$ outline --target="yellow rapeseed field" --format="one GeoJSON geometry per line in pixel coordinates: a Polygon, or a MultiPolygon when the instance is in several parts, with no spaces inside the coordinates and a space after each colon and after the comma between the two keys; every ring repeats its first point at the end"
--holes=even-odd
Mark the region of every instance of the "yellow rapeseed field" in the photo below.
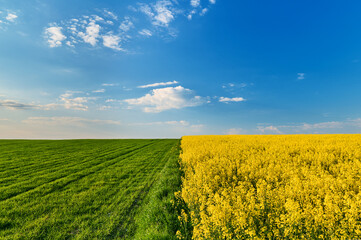
{"type": "MultiPolygon", "coordinates": [[[[182,190],[179,194],[188,206],[193,227],[193,239],[350,239],[361,238],[361,135],[282,135],[280,136],[187,136],[182,138],[181,165],[185,173],[182,190]]],[[[187,218],[183,213],[183,220],[187,218]]],[[[182,237],[179,231],[178,236],[182,237]]]]}

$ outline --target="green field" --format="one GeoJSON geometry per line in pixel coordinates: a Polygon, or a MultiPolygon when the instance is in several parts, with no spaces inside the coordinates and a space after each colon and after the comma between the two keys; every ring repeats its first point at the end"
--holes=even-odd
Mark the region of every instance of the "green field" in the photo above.
{"type": "Polygon", "coordinates": [[[177,214],[172,206],[175,191],[179,190],[181,182],[178,163],[179,147],[179,140],[61,140],[57,141],[37,140],[0,140],[0,239],[173,239],[177,227],[177,214]]]}

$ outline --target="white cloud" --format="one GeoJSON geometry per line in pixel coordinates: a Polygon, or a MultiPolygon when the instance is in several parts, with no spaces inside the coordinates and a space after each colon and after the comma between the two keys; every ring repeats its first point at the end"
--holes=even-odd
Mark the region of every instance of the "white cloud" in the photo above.
{"type": "Polygon", "coordinates": [[[51,48],[56,47],[62,46],[62,41],[63,41],[67,38],[62,32],[62,27],[48,27],[50,28],[46,28],[45,32],[47,39],[48,43],[51,48]]]}
{"type": "Polygon", "coordinates": [[[224,97],[220,97],[219,100],[219,102],[226,102],[224,103],[231,102],[241,102],[246,100],[242,97],[236,97],[232,98],[224,97]]]}
{"type": "Polygon", "coordinates": [[[134,25],[132,21],[131,21],[129,17],[125,17],[124,21],[120,24],[119,29],[120,29],[125,32],[129,31],[130,29],[134,27],[134,25]]]}
{"type": "Polygon", "coordinates": [[[146,29],[142,29],[142,30],[138,32],[139,34],[147,37],[151,37],[152,36],[152,32],[150,30],[146,29]]]}
{"type": "Polygon", "coordinates": [[[61,125],[80,126],[84,126],[87,124],[104,124],[117,125],[121,125],[121,122],[117,121],[109,120],[89,119],[82,118],[78,117],[30,117],[22,121],[23,123],[35,125],[46,125],[57,126],[61,125]]]}
{"type": "Polygon", "coordinates": [[[196,12],[197,11],[193,10],[188,14],[188,17],[187,15],[188,20],[191,20],[193,16],[196,12]]]}
{"type": "Polygon", "coordinates": [[[238,89],[247,87],[247,84],[245,83],[230,83],[222,85],[222,88],[231,90],[236,88],[238,89]]]}
{"type": "Polygon", "coordinates": [[[115,20],[117,20],[118,19],[117,15],[110,11],[106,10],[104,10],[105,15],[110,17],[115,20]]]}
{"type": "Polygon", "coordinates": [[[92,91],[94,93],[104,93],[105,91],[105,89],[100,89],[92,91]]]}
{"type": "Polygon", "coordinates": [[[154,17],[154,14],[150,6],[146,4],[141,4],[140,8],[138,9],[149,17],[152,18],[154,17]]]}
{"type": "Polygon", "coordinates": [[[154,17],[154,23],[155,25],[164,26],[168,26],[168,25],[174,18],[174,14],[170,8],[168,7],[172,5],[173,4],[169,1],[158,1],[155,6],[156,15],[154,17]]]}
{"type": "Polygon", "coordinates": [[[226,129],[225,134],[230,135],[244,135],[248,133],[249,132],[245,129],[241,128],[231,128],[227,130],[226,129]]]}
{"type": "Polygon", "coordinates": [[[0,100],[0,107],[2,107],[13,110],[23,110],[32,109],[36,109],[40,108],[40,105],[29,104],[21,103],[17,101],[11,100],[0,100]]]}
{"type": "Polygon", "coordinates": [[[136,7],[132,6],[128,7],[128,11],[131,10],[133,14],[125,13],[124,17],[120,18],[115,14],[108,10],[96,10],[99,16],[94,14],[77,17],[51,24],[45,31],[48,42],[51,47],[58,47],[64,45],[73,49],[79,45],[86,43],[94,47],[100,48],[99,41],[103,42],[102,47],[106,47],[117,51],[130,52],[126,50],[128,42],[138,40],[140,35],[147,37],[158,35],[162,38],[168,39],[177,37],[177,29],[169,25],[179,16],[185,16],[191,19],[193,15],[197,13],[203,15],[209,10],[211,2],[204,4],[204,8],[201,8],[200,0],[190,0],[192,5],[186,8],[176,0],[156,0],[152,3],[137,3],[136,7]],[[145,14],[146,18],[134,14],[134,12],[140,12],[145,14]],[[188,16],[184,14],[189,12],[188,16]]]}
{"type": "Polygon", "coordinates": [[[170,81],[168,82],[162,82],[150,84],[138,86],[138,88],[148,88],[152,87],[165,86],[176,84],[179,82],[175,81],[170,81]]]}
{"type": "Polygon", "coordinates": [[[146,4],[141,4],[139,10],[148,16],[151,20],[153,25],[158,26],[164,27],[168,27],[169,23],[174,20],[175,16],[174,17],[175,13],[172,7],[173,5],[171,1],[167,0],[159,0],[154,4],[150,5],[146,4]]]}
{"type": "Polygon", "coordinates": [[[94,19],[94,21],[103,21],[105,20],[101,17],[96,15],[92,15],[92,16],[94,19]]]}
{"type": "Polygon", "coordinates": [[[133,136],[129,135],[125,135],[123,130],[121,131],[123,124],[116,120],[109,120],[100,118],[96,119],[92,118],[86,118],[70,116],[45,116],[47,117],[32,116],[21,121],[13,120],[9,121],[5,121],[0,124],[0,132],[2,138],[13,139],[92,139],[99,138],[103,139],[110,138],[112,139],[117,138],[129,138],[133,136]]]}
{"type": "Polygon", "coordinates": [[[65,103],[63,104],[66,109],[69,109],[86,111],[88,110],[88,106],[85,104],[88,103],[88,100],[94,99],[95,98],[85,97],[73,97],[74,93],[79,93],[77,92],[72,92],[68,91],[60,96],[60,100],[65,103]]]}
{"type": "Polygon", "coordinates": [[[311,124],[304,123],[302,126],[302,129],[306,130],[315,129],[327,129],[340,128],[344,127],[345,123],[343,122],[339,122],[334,121],[330,122],[326,122],[311,124]]]}
{"type": "Polygon", "coordinates": [[[210,4],[215,4],[216,2],[216,0],[209,0],[210,4]]]}
{"type": "Polygon", "coordinates": [[[198,7],[200,4],[200,0],[191,0],[190,3],[192,7],[198,7]]]}
{"type": "Polygon", "coordinates": [[[97,24],[93,21],[91,21],[86,28],[86,32],[79,32],[78,35],[82,38],[84,42],[91,44],[93,46],[95,46],[98,40],[99,36],[100,28],[101,28],[99,24],[97,24]]]}
{"type": "Polygon", "coordinates": [[[226,132],[227,135],[236,135],[245,134],[245,130],[241,128],[230,128],[232,129],[228,129],[226,132]]]}
{"type": "Polygon", "coordinates": [[[282,133],[278,128],[274,126],[270,126],[264,127],[260,126],[259,128],[258,126],[258,129],[261,133],[266,134],[282,134],[282,133]]]}
{"type": "Polygon", "coordinates": [[[129,30],[133,24],[127,16],[123,22],[122,21],[118,30],[108,24],[115,24],[106,18],[106,16],[111,17],[109,11],[105,10],[105,16],[92,15],[88,16],[83,16],[79,18],[73,18],[67,21],[63,21],[59,24],[64,25],[63,29],[64,33],[63,35],[67,37],[66,45],[73,48],[77,45],[81,43],[87,43],[94,47],[97,46],[97,43],[102,40],[103,46],[118,51],[123,50],[120,46],[121,41],[130,37],[130,36],[125,35],[125,31],[129,30]],[[116,34],[112,33],[115,29],[116,34]]]}
{"type": "Polygon", "coordinates": [[[14,14],[10,13],[8,13],[7,17],[6,15],[6,20],[11,21],[9,22],[14,22],[17,17],[18,19],[18,16],[14,14]]]}
{"type": "Polygon", "coordinates": [[[66,41],[66,45],[70,47],[75,47],[70,41],[66,41]]]}
{"type": "Polygon", "coordinates": [[[175,109],[179,109],[187,107],[191,107],[200,105],[205,101],[199,96],[194,96],[193,92],[189,89],[183,88],[181,85],[176,87],[170,87],[158,89],[153,89],[150,94],[146,94],[145,96],[138,98],[133,99],[129,99],[123,100],[127,103],[131,105],[135,105],[142,106],[144,112],[158,113],[166,110],[175,109]]]}
{"type": "Polygon", "coordinates": [[[118,51],[122,50],[122,49],[119,44],[121,40],[121,38],[120,37],[115,35],[110,34],[102,37],[103,39],[103,44],[104,46],[118,51]]]}
{"type": "Polygon", "coordinates": [[[162,125],[183,126],[188,126],[190,125],[189,122],[182,120],[180,121],[162,121],[156,122],[140,123],[133,123],[128,125],[133,126],[149,126],[158,125],[162,126],[162,125]]]}
{"type": "Polygon", "coordinates": [[[267,127],[262,126],[258,127],[258,131],[265,133],[278,133],[297,134],[301,133],[306,134],[324,133],[322,134],[337,133],[352,133],[359,132],[361,127],[361,118],[356,119],[350,119],[343,121],[334,121],[314,123],[305,123],[290,125],[267,126],[267,127]]]}
{"type": "Polygon", "coordinates": [[[103,83],[102,86],[109,87],[118,86],[118,84],[112,83],[103,83]]]}
{"type": "Polygon", "coordinates": [[[208,12],[208,8],[203,8],[200,14],[202,17],[204,15],[208,12]]]}
{"type": "Polygon", "coordinates": [[[296,78],[299,80],[303,80],[305,77],[304,78],[305,74],[306,73],[297,73],[298,77],[296,78]]]}
{"type": "Polygon", "coordinates": [[[114,108],[111,106],[110,106],[105,105],[101,106],[97,109],[103,111],[108,110],[114,108]]]}
{"type": "Polygon", "coordinates": [[[50,110],[55,108],[60,105],[58,104],[54,104],[54,103],[43,105],[38,104],[34,104],[30,103],[31,104],[26,103],[22,103],[14,100],[0,100],[0,107],[3,107],[7,109],[14,110],[50,110]]]}
{"type": "Polygon", "coordinates": [[[189,122],[182,120],[180,121],[166,121],[165,124],[172,125],[177,125],[186,126],[190,125],[189,122]]]}
{"type": "Polygon", "coordinates": [[[140,127],[144,127],[141,129],[145,130],[148,129],[152,129],[159,133],[160,131],[172,132],[176,131],[178,136],[182,136],[190,134],[190,135],[194,134],[198,134],[203,131],[205,125],[201,124],[192,124],[187,121],[181,120],[179,121],[162,121],[156,122],[136,123],[132,123],[127,125],[130,127],[137,127],[138,130],[140,127]]]}

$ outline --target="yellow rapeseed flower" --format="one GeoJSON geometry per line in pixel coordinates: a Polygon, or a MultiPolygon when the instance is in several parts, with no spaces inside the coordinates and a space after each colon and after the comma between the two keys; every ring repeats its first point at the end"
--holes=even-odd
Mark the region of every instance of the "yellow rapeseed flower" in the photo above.
{"type": "Polygon", "coordinates": [[[185,173],[183,180],[183,185],[180,195],[188,206],[193,226],[193,239],[346,239],[361,238],[361,135],[289,135],[287,136],[187,136],[182,138],[181,166],[185,173]]]}

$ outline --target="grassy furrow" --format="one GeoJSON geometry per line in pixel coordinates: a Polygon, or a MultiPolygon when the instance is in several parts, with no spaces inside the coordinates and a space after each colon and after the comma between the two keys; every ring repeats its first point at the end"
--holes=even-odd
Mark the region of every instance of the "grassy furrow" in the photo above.
{"type": "MultiPolygon", "coordinates": [[[[57,141],[39,142],[34,151],[41,151],[42,146],[48,151],[47,156],[54,150],[54,169],[51,165],[52,158],[48,159],[46,165],[49,171],[43,166],[35,167],[37,160],[41,166],[44,158],[36,159],[36,155],[31,159],[35,173],[31,172],[31,168],[27,168],[27,174],[23,179],[17,170],[15,175],[19,176],[19,187],[15,184],[11,185],[15,189],[21,188],[21,183],[35,188],[17,194],[1,202],[0,203],[0,239],[125,239],[132,238],[138,227],[135,222],[135,218],[144,201],[165,172],[165,167],[170,160],[170,156],[179,154],[174,147],[178,144],[179,140],[113,140],[106,142],[91,140],[83,140],[64,147],[69,154],[62,152],[55,146],[57,141]],[[62,169],[58,161],[62,158],[56,155],[63,155],[66,162],[62,169]],[[88,142],[89,149],[88,156],[83,157],[87,154],[86,147],[88,142]],[[79,154],[74,154],[77,148],[79,148],[79,154]],[[99,142],[94,145],[93,141],[99,142]],[[30,184],[33,179],[33,185],[30,184]]],[[[0,141],[0,150],[6,146],[16,148],[13,152],[9,149],[6,154],[5,162],[17,156],[10,156],[11,152],[25,158],[26,154],[18,150],[17,144],[29,144],[25,141],[20,141],[16,144],[5,144],[0,141]]],[[[11,166],[18,164],[20,169],[22,161],[15,161],[11,166]]],[[[2,153],[0,152],[0,163],[5,164],[2,160],[2,153]]],[[[0,188],[3,176],[0,172],[0,188]]],[[[66,140],[59,145],[67,145],[66,140]]],[[[28,149],[27,145],[22,149],[28,149]]],[[[0,198],[4,196],[0,193],[0,198]]]]}
{"type": "Polygon", "coordinates": [[[14,187],[10,188],[0,189],[0,202],[24,193],[28,193],[32,194],[40,192],[38,195],[40,195],[44,192],[51,192],[55,189],[61,188],[72,182],[76,181],[90,174],[93,174],[101,169],[117,162],[119,156],[123,158],[146,146],[153,144],[151,142],[150,144],[126,151],[119,155],[118,153],[114,155],[106,155],[102,157],[96,159],[96,162],[86,162],[85,164],[77,165],[72,168],[64,168],[55,174],[51,173],[37,177],[29,180],[24,183],[21,182],[14,187]],[[71,169],[71,172],[68,170],[71,169]]]}
{"type": "MultiPolygon", "coordinates": [[[[80,150],[68,153],[68,149],[62,149],[62,154],[57,154],[58,150],[54,154],[53,150],[48,152],[44,150],[39,152],[37,151],[32,151],[27,154],[21,158],[16,158],[21,160],[22,169],[18,169],[19,162],[14,160],[9,162],[4,161],[3,153],[1,156],[3,164],[0,164],[1,169],[5,177],[8,171],[12,176],[16,173],[22,174],[27,171],[34,172],[32,168],[46,167],[50,164],[61,162],[65,163],[67,159],[72,161],[76,158],[83,158],[86,156],[100,156],[105,155],[109,152],[120,151],[115,146],[109,144],[105,145],[103,144],[95,148],[87,149],[78,149],[80,150]],[[34,154],[37,158],[33,158],[34,154]]],[[[125,144],[120,147],[127,150],[128,150],[133,146],[135,147],[140,145],[140,143],[135,144],[125,144]]]]}

